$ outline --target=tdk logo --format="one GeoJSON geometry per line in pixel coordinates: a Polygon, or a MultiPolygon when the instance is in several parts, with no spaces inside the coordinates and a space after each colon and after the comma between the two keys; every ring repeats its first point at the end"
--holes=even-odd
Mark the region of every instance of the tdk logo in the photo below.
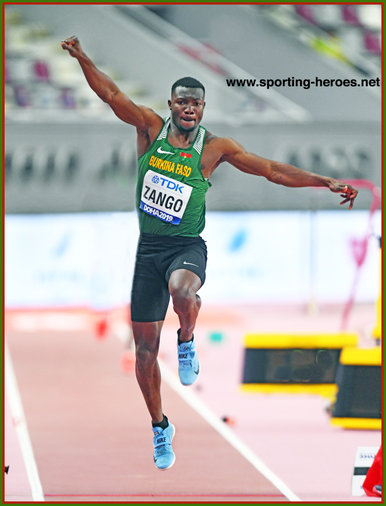
{"type": "Polygon", "coordinates": [[[165,178],[161,176],[158,178],[157,176],[153,176],[152,181],[153,183],[158,184],[160,179],[161,181],[161,186],[173,191],[183,193],[183,191],[184,185],[165,178]],[[156,182],[155,178],[156,179],[158,180],[156,182]]]}

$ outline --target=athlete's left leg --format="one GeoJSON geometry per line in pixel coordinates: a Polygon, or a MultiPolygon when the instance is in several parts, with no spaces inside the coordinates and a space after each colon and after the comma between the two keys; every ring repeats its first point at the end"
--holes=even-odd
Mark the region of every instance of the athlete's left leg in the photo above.
{"type": "Polygon", "coordinates": [[[200,277],[192,271],[184,269],[177,269],[171,273],[169,280],[169,291],[172,298],[174,310],[178,316],[180,325],[179,341],[184,342],[191,340],[199,311],[201,306],[201,300],[197,292],[200,288],[202,284],[200,277]]]}

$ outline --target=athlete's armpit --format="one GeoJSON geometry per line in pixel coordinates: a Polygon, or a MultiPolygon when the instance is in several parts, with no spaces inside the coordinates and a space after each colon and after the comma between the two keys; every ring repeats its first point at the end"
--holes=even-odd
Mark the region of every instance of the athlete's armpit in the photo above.
{"type": "Polygon", "coordinates": [[[223,152],[222,142],[224,139],[216,136],[209,132],[208,131],[205,140],[205,147],[201,161],[201,169],[203,177],[209,179],[215,170],[220,164],[222,162],[223,152]]]}

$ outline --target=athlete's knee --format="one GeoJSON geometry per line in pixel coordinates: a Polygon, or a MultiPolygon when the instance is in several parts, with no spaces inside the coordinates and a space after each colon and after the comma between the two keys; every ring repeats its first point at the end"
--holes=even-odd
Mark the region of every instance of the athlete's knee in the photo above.
{"type": "Polygon", "coordinates": [[[199,299],[200,298],[196,295],[196,291],[192,288],[187,286],[183,286],[181,287],[173,287],[170,292],[173,302],[173,306],[176,311],[184,313],[188,312],[195,308],[199,299]]]}
{"type": "Polygon", "coordinates": [[[139,366],[145,367],[153,365],[157,359],[158,353],[158,344],[154,343],[149,344],[149,343],[140,341],[136,343],[136,348],[135,346],[136,354],[136,361],[139,366]]]}
{"type": "Polygon", "coordinates": [[[133,321],[133,334],[135,345],[136,357],[136,361],[138,365],[146,367],[147,366],[151,366],[157,359],[160,341],[160,329],[155,325],[135,323],[133,321]]]}

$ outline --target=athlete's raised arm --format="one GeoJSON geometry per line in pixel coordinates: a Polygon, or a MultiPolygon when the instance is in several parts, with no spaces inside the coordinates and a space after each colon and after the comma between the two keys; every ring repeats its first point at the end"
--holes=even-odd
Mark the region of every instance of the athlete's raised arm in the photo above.
{"type": "Polygon", "coordinates": [[[342,181],[338,181],[333,178],[306,171],[289,164],[273,161],[260,157],[255,154],[248,152],[238,143],[232,139],[226,138],[218,138],[217,141],[219,149],[222,154],[220,162],[226,161],[245,173],[261,176],[274,183],[290,187],[326,187],[335,193],[340,193],[344,199],[341,204],[349,203],[349,210],[353,207],[354,201],[358,193],[352,186],[342,181]]]}
{"type": "Polygon", "coordinates": [[[143,106],[137,105],[128,98],[109,77],[98,69],[93,62],[84,52],[76,36],[72,36],[61,42],[62,48],[68,51],[71,56],[77,59],[80,65],[88,83],[92,90],[105,102],[110,105],[115,114],[123,121],[135,126],[138,130],[143,132],[152,127],[159,130],[162,125],[162,119],[152,110],[143,106]]]}

